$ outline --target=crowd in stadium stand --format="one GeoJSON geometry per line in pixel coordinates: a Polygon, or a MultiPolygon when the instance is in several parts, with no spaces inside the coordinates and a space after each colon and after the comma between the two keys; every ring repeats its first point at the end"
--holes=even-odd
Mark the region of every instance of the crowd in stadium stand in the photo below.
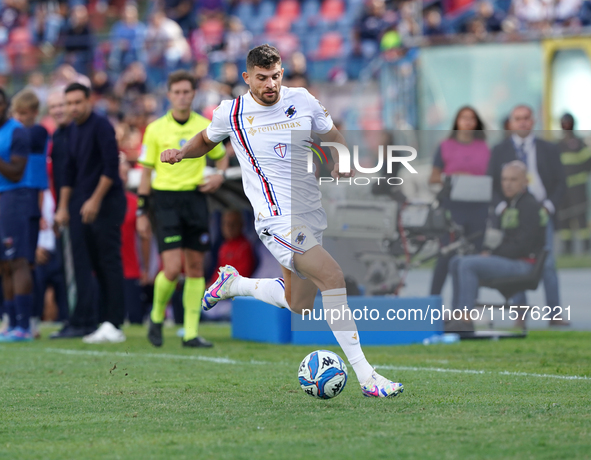
{"type": "Polygon", "coordinates": [[[221,72],[221,65],[226,62],[242,64],[245,51],[254,43],[270,43],[277,47],[286,59],[299,50],[310,60],[345,59],[371,59],[384,52],[392,59],[405,47],[444,41],[505,39],[518,39],[533,33],[565,32],[591,25],[591,3],[587,0],[429,0],[420,2],[409,0],[240,0],[226,1],[162,0],[153,2],[116,0],[59,0],[47,1],[3,0],[0,4],[0,75],[22,75],[36,68],[39,64],[57,61],[71,64],[82,73],[105,71],[115,74],[123,71],[132,63],[139,62],[145,67],[150,83],[160,84],[166,72],[198,62],[209,62],[211,75],[218,76],[221,72]]]}

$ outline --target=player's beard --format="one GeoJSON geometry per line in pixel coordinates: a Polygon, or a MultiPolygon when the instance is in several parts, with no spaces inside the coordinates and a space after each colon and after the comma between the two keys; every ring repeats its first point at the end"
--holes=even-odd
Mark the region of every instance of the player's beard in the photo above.
{"type": "Polygon", "coordinates": [[[268,105],[272,105],[277,102],[277,101],[279,97],[279,89],[278,89],[273,93],[272,97],[271,95],[267,95],[264,91],[258,94],[258,98],[264,103],[268,105]]]}

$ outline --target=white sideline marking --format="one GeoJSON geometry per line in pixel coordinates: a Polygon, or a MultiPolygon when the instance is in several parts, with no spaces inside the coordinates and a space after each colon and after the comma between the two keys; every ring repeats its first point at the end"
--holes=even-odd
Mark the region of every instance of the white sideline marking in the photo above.
{"type": "MultiPolygon", "coordinates": [[[[153,358],[162,358],[211,362],[219,364],[250,365],[268,365],[287,364],[285,363],[275,363],[251,360],[249,361],[243,361],[226,358],[211,357],[196,355],[182,355],[159,353],[139,353],[115,352],[88,350],[76,350],[56,348],[45,348],[45,352],[69,355],[102,356],[108,356],[112,355],[120,357],[153,358]]],[[[400,371],[451,373],[478,374],[491,374],[522,377],[551,378],[563,380],[591,380],[591,378],[586,376],[558,375],[520,372],[500,371],[493,371],[462,369],[455,369],[430,367],[395,366],[389,365],[375,365],[377,369],[400,371]]]]}
{"type": "Polygon", "coordinates": [[[139,353],[115,352],[88,350],[76,350],[56,348],[45,348],[45,352],[70,355],[103,356],[107,356],[112,355],[120,357],[155,358],[177,359],[184,360],[192,360],[210,362],[221,364],[236,364],[234,365],[244,364],[248,365],[251,364],[255,365],[268,364],[272,364],[255,360],[247,361],[240,361],[227,358],[212,357],[196,355],[182,355],[159,353],[139,353]]]}
{"type": "Polygon", "coordinates": [[[512,376],[532,377],[543,378],[551,378],[565,380],[591,380],[591,378],[586,376],[558,375],[520,372],[500,371],[470,370],[468,369],[452,369],[428,367],[391,366],[389,365],[377,365],[376,368],[388,370],[411,371],[436,372],[447,373],[483,374],[492,374],[512,376]]]}

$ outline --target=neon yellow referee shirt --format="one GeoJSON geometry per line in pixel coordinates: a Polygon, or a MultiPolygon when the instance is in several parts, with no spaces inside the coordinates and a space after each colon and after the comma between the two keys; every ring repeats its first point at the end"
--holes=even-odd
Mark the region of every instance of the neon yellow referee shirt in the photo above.
{"type": "MultiPolygon", "coordinates": [[[[192,111],[189,118],[184,124],[178,123],[169,111],[162,117],[149,124],[146,129],[143,139],[142,151],[138,161],[144,166],[155,169],[155,177],[152,182],[152,189],[167,191],[188,191],[193,190],[203,183],[203,175],[206,164],[205,156],[200,158],[184,159],[180,164],[174,165],[160,162],[160,153],[167,149],[181,149],[190,138],[207,127],[212,121],[192,111]]],[[[225,154],[224,145],[220,143],[206,155],[213,160],[220,160],[225,154]]]]}

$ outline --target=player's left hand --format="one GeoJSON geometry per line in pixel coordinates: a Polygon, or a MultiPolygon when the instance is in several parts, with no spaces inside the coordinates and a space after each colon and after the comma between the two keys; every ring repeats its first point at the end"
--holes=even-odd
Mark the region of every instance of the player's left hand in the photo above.
{"type": "Polygon", "coordinates": [[[82,217],[82,222],[85,224],[90,224],[94,222],[100,210],[101,203],[97,200],[92,197],[85,201],[81,208],[80,213],[82,217]]]}
{"type": "Polygon", "coordinates": [[[206,177],[204,184],[199,187],[199,191],[203,193],[213,193],[218,190],[221,185],[222,185],[224,181],[224,177],[220,174],[213,174],[206,177]]]}

